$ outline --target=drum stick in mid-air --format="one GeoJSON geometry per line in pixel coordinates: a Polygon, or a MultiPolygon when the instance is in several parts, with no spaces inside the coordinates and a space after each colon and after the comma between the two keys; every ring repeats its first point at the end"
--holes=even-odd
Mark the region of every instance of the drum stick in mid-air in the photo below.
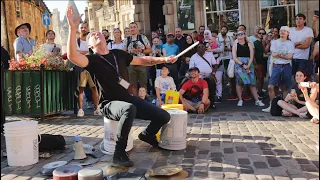
{"type": "Polygon", "coordinates": [[[177,58],[178,58],[184,54],[189,51],[200,43],[199,42],[198,40],[197,42],[190,46],[186,49],[180,53],[176,56],[174,57],[177,58]]]}

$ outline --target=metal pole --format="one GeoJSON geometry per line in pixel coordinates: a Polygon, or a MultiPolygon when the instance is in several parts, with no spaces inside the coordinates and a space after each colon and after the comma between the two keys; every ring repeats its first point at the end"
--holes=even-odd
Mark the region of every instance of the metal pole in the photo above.
{"type": "Polygon", "coordinates": [[[3,129],[5,121],[5,115],[4,106],[5,108],[4,103],[4,79],[5,81],[4,76],[4,65],[2,61],[1,63],[1,89],[1,113],[0,111],[1,115],[0,114],[1,118],[0,116],[1,120],[1,133],[3,133],[3,129]]]}
{"type": "Polygon", "coordinates": [[[41,64],[40,67],[40,98],[41,96],[40,103],[40,107],[41,105],[40,110],[41,108],[40,113],[40,120],[43,121],[44,119],[44,64],[41,64]]]}
{"type": "Polygon", "coordinates": [[[50,30],[49,29],[49,26],[46,26],[46,31],[50,30]]]}

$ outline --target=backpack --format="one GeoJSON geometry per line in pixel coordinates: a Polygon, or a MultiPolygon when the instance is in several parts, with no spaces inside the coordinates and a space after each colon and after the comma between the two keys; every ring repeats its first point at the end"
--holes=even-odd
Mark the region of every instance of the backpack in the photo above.
{"type": "MultiPolygon", "coordinates": [[[[144,47],[145,45],[145,44],[142,38],[142,35],[138,34],[137,36],[137,40],[135,41],[140,41],[143,45],[144,47]]],[[[132,41],[132,36],[128,36],[127,38],[127,42],[126,47],[128,50],[128,47],[132,41]]]]}
{"type": "Polygon", "coordinates": [[[271,107],[270,114],[273,116],[281,116],[282,114],[282,109],[277,103],[278,101],[283,99],[281,95],[277,96],[273,99],[271,103],[271,107]]]}
{"type": "MultiPolygon", "coordinates": [[[[41,140],[39,144],[39,151],[42,152],[57,150],[64,150],[65,148],[66,143],[64,137],[61,135],[42,134],[41,134],[41,140]]],[[[38,139],[40,140],[39,137],[38,139]]]]}

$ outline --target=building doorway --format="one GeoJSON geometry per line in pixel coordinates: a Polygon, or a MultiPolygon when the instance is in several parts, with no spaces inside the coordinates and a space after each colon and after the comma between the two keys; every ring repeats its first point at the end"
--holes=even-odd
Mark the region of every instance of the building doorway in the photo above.
{"type": "Polygon", "coordinates": [[[150,16],[150,27],[151,31],[156,31],[158,29],[158,25],[159,23],[163,25],[164,27],[165,23],[165,16],[163,15],[163,11],[162,7],[164,4],[164,0],[150,0],[149,8],[150,16]]]}

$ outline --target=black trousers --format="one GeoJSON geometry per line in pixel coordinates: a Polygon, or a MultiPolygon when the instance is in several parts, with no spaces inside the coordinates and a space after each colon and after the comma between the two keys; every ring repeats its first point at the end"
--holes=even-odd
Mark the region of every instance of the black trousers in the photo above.
{"type": "Polygon", "coordinates": [[[207,82],[209,91],[209,99],[211,103],[211,105],[214,105],[216,92],[216,83],[214,79],[209,78],[205,78],[203,79],[207,82]]]}
{"type": "Polygon", "coordinates": [[[152,121],[150,123],[144,131],[145,135],[154,136],[158,132],[163,125],[167,124],[170,120],[170,114],[166,111],[138,97],[132,97],[132,102],[116,101],[111,101],[102,107],[103,112],[104,116],[111,120],[119,121],[118,128],[117,140],[115,150],[118,151],[125,151],[127,144],[128,138],[133,122],[134,118],[152,121]]]}

